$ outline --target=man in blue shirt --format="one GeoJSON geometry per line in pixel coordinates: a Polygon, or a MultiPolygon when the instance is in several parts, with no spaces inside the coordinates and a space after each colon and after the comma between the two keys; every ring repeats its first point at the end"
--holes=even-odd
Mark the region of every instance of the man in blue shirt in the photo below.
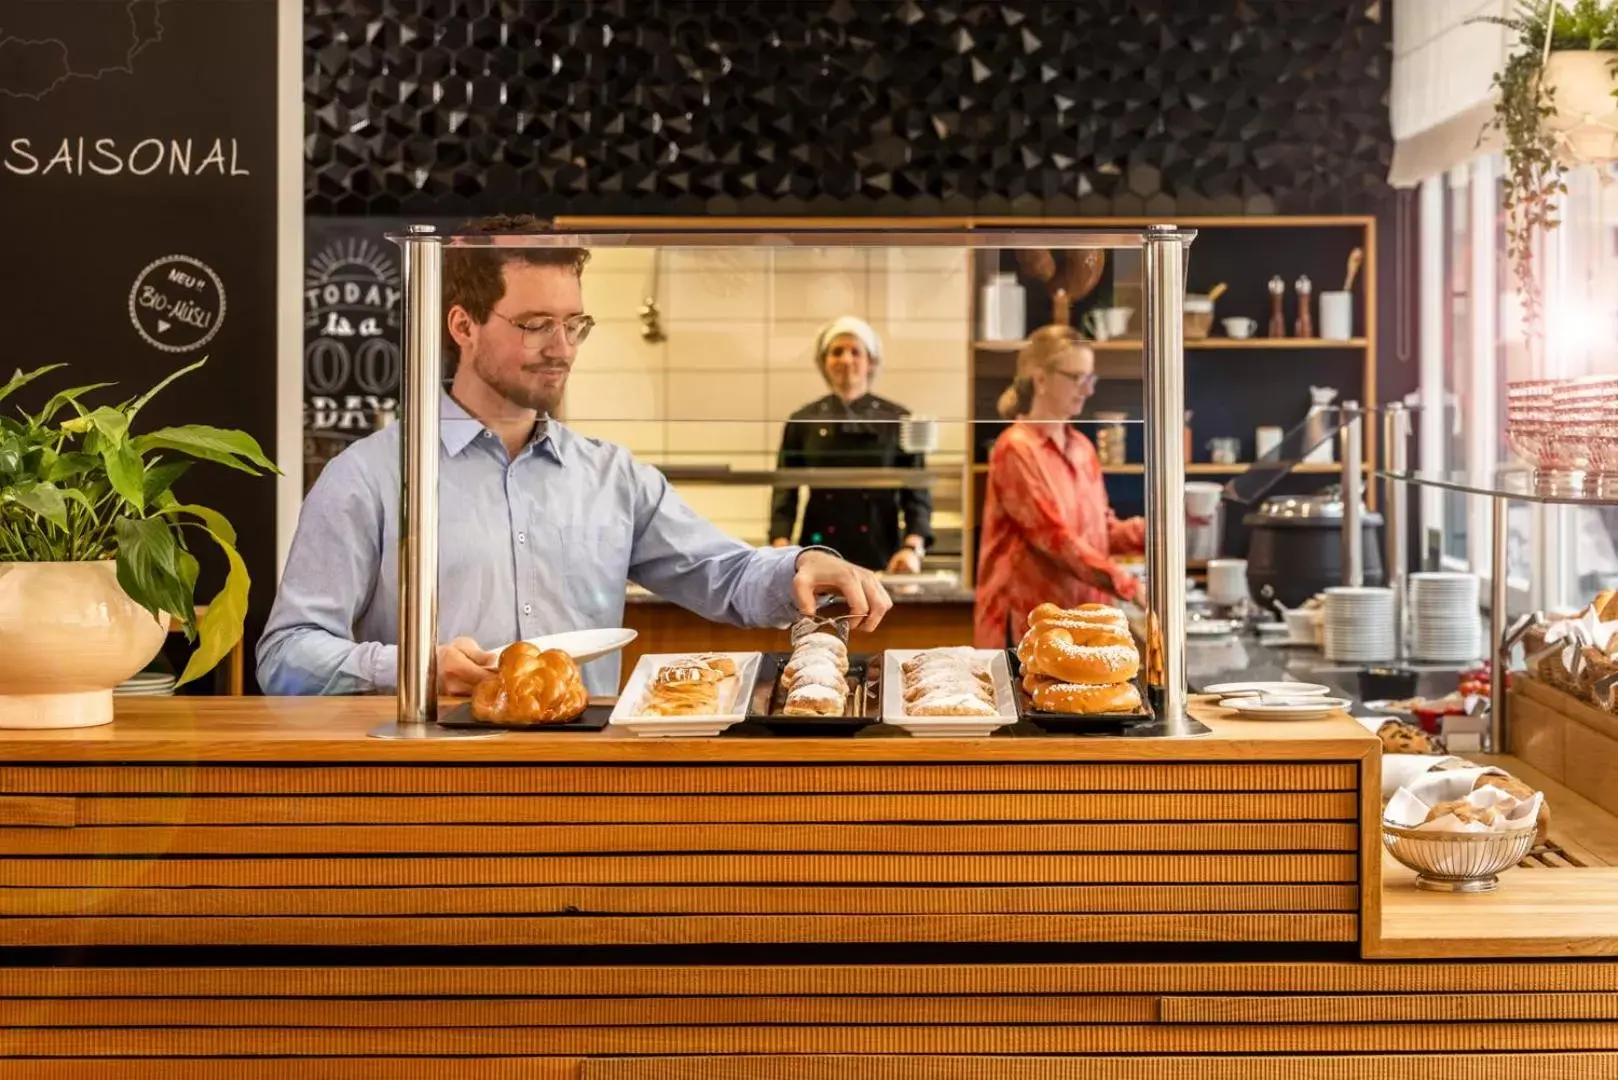
{"type": "MultiPolygon", "coordinates": [[[[856,629],[874,629],[892,604],[876,576],[823,550],[793,548],[757,549],[726,536],[687,506],[661,473],[614,444],[581,436],[553,420],[580,346],[594,324],[583,307],[581,277],[589,252],[574,248],[453,249],[445,251],[445,356],[459,358],[451,388],[441,398],[439,628],[438,690],[463,695],[489,674],[490,648],[550,633],[622,625],[626,583],[631,580],[709,619],[743,625],[782,626],[815,608],[817,596],[834,592],[846,598],[856,629]]],[[[395,424],[357,442],[327,465],[306,499],[269,622],[256,650],[260,685],[270,695],[390,692],[397,683],[399,428],[395,424]]],[[[619,676],[617,655],[584,666],[585,685],[593,695],[616,694],[619,676]]],[[[525,216],[475,222],[472,231],[505,232],[544,229],[544,224],[525,216]]]]}

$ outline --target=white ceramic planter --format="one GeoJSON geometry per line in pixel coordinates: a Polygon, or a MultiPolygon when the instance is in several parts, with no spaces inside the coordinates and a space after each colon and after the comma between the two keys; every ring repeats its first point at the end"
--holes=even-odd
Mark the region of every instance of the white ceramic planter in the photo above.
{"type": "Polygon", "coordinates": [[[0,729],[24,729],[88,727],[109,723],[113,715],[113,688],[145,667],[161,649],[168,619],[158,620],[137,604],[119,587],[113,561],[72,563],[0,563],[0,729]]]}
{"type": "Polygon", "coordinates": [[[1602,163],[1618,160],[1618,100],[1611,96],[1618,83],[1613,74],[1613,62],[1618,59],[1618,51],[1552,51],[1545,66],[1543,77],[1545,87],[1553,93],[1554,114],[1544,119],[1546,128],[1556,133],[1559,144],[1558,156],[1569,165],[1602,163]]]}

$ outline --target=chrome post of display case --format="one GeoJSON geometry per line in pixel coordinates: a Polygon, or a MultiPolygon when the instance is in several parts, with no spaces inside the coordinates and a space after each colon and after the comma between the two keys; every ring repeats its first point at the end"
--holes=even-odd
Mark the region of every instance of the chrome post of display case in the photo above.
{"type": "Polygon", "coordinates": [[[1507,549],[1509,512],[1509,501],[1505,496],[1497,495],[1492,498],[1491,595],[1488,654],[1491,658],[1489,743],[1485,748],[1487,753],[1502,754],[1507,752],[1506,727],[1506,664],[1501,652],[1508,626],[1507,549]]]}
{"type": "Polygon", "coordinates": [[[1185,234],[1172,226],[1151,226],[1144,235],[1144,348],[1148,618],[1147,655],[1161,649],[1162,688],[1159,720],[1165,735],[1184,737],[1193,731],[1187,711],[1186,626],[1186,568],[1184,415],[1185,411],[1183,296],[1185,288],[1185,234]],[[1154,641],[1153,625],[1161,631],[1154,641]]]}
{"type": "MultiPolygon", "coordinates": [[[[1388,584],[1393,589],[1395,622],[1395,659],[1402,659],[1405,654],[1408,572],[1407,514],[1408,494],[1406,483],[1388,476],[1385,487],[1385,570],[1388,584]]],[[[1384,406],[1383,421],[1384,459],[1390,474],[1402,475],[1408,471],[1408,414],[1402,403],[1394,402],[1384,406]]]]}
{"type": "Polygon", "coordinates": [[[442,286],[443,240],[431,226],[411,225],[402,240],[403,326],[400,420],[401,448],[401,489],[398,564],[399,597],[397,662],[396,723],[378,726],[368,734],[375,738],[420,740],[494,736],[502,731],[441,728],[437,721],[436,662],[438,559],[438,477],[442,367],[442,286]]]}
{"type": "Polygon", "coordinates": [[[1343,422],[1341,430],[1342,456],[1342,515],[1343,585],[1356,587],[1364,585],[1363,527],[1361,513],[1363,493],[1363,415],[1357,401],[1346,401],[1342,407],[1343,422]]]}

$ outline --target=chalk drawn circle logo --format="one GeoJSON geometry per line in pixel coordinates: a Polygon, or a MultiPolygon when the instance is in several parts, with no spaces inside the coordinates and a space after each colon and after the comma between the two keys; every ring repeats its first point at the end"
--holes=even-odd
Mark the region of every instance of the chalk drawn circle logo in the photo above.
{"type": "Polygon", "coordinates": [[[215,336],[225,317],[227,305],[225,290],[218,274],[210,267],[196,258],[184,255],[168,255],[148,263],[137,276],[129,294],[128,307],[131,322],[142,338],[153,347],[166,352],[183,353],[200,348],[215,336]]]}

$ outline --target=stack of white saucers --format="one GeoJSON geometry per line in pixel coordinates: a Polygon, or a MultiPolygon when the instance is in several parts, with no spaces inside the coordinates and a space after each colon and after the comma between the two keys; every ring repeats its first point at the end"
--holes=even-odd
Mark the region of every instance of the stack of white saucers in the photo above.
{"type": "Polygon", "coordinates": [[[157,671],[142,671],[114,688],[114,696],[172,696],[178,679],[174,674],[157,671]]]}
{"type": "Polygon", "coordinates": [[[1413,659],[1440,662],[1465,662],[1478,659],[1481,654],[1481,618],[1479,604],[1479,579],[1475,574],[1454,572],[1418,572],[1410,575],[1410,652],[1413,659]]]}
{"type": "Polygon", "coordinates": [[[1379,662],[1393,659],[1396,655],[1394,601],[1392,589],[1377,587],[1354,587],[1344,586],[1325,589],[1324,626],[1324,656],[1330,660],[1349,662],[1379,662]]]}

